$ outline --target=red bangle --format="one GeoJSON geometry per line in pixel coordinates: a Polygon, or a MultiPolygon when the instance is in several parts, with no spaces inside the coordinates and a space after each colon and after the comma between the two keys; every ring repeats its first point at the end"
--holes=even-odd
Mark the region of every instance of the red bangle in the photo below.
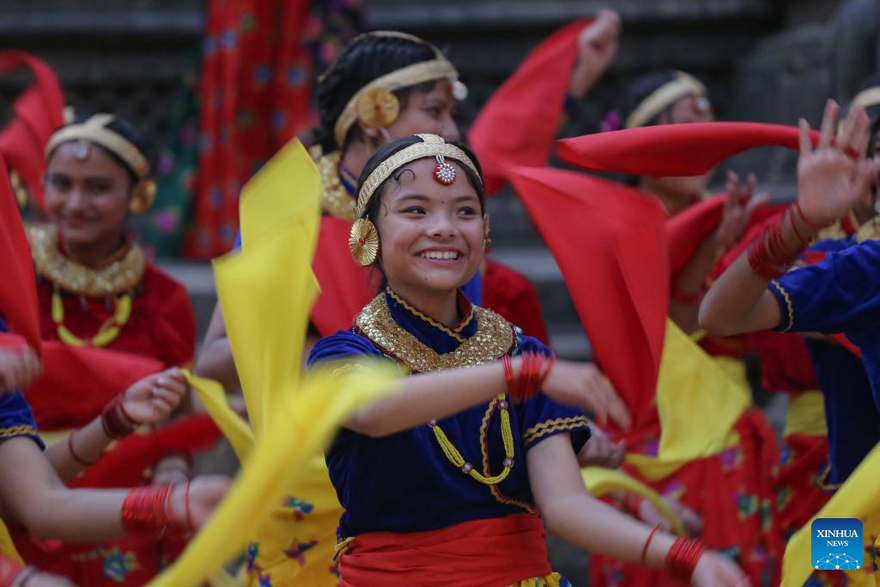
{"type": "Polygon", "coordinates": [[[184,499],[185,497],[185,520],[188,530],[194,530],[195,528],[192,519],[191,513],[190,490],[191,483],[189,481],[186,483],[184,499]]]}
{"type": "Polygon", "coordinates": [[[816,224],[808,219],[800,206],[799,201],[795,200],[793,207],[799,218],[806,226],[814,231],[820,230],[823,227],[816,224]]]}
{"type": "Polygon", "coordinates": [[[105,407],[101,414],[102,427],[106,435],[110,438],[116,440],[124,437],[133,432],[135,425],[134,420],[127,416],[123,406],[122,395],[121,393],[105,407]]]}
{"type": "Polygon", "coordinates": [[[797,227],[794,217],[794,213],[789,210],[788,216],[791,227],[797,237],[804,247],[809,246],[810,241],[808,240],[802,235],[797,227]]]}
{"type": "MultiPolygon", "coordinates": [[[[186,521],[182,522],[173,520],[173,509],[172,505],[173,487],[168,485],[150,487],[137,487],[130,490],[123,503],[120,513],[122,523],[127,533],[132,536],[156,537],[171,533],[176,536],[185,536],[190,530],[186,521]]],[[[188,501],[187,491],[185,489],[185,501],[188,501]]]]}
{"type": "Polygon", "coordinates": [[[555,363],[556,359],[555,353],[549,356],[549,357],[546,363],[546,367],[543,373],[540,377],[538,384],[538,388],[543,389],[546,381],[549,376],[552,369],[555,363]]]}
{"type": "Polygon", "coordinates": [[[701,556],[706,549],[706,545],[702,542],[698,540],[680,537],[676,539],[670,548],[665,559],[665,566],[670,575],[674,578],[685,583],[690,583],[691,578],[701,556]]]}
{"type": "Polygon", "coordinates": [[[69,435],[67,444],[69,453],[75,462],[84,467],[87,467],[95,464],[98,461],[89,462],[82,458],[77,455],[74,449],[73,444],[73,436],[74,432],[72,430],[69,435]]]}
{"type": "Polygon", "coordinates": [[[752,242],[748,251],[748,262],[753,272],[764,279],[772,280],[782,276],[789,270],[798,256],[805,249],[805,245],[792,250],[787,247],[782,237],[781,228],[782,217],[778,217],[775,221],[766,227],[759,238],[752,242]]]}
{"type": "Polygon", "coordinates": [[[650,542],[660,527],[659,523],[658,525],[655,525],[646,540],[640,557],[640,565],[644,567],[646,564],[646,558],[650,542]]]}
{"type": "Polygon", "coordinates": [[[13,560],[5,555],[0,555],[0,587],[11,587],[22,572],[25,569],[22,567],[13,560]]]}

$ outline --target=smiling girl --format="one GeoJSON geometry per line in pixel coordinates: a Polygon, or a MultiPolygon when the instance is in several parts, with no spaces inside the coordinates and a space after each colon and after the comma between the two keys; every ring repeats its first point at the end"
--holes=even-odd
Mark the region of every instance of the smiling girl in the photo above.
{"type": "Polygon", "coordinates": [[[747,584],[738,568],[719,554],[705,552],[700,542],[675,537],[637,523],[592,498],[583,485],[575,454],[590,434],[582,409],[593,411],[601,423],[609,418],[624,429],[630,425],[627,409],[594,365],[553,360],[548,347],[520,332],[496,313],[469,304],[459,291],[481,264],[488,232],[482,176],[474,155],[466,147],[430,134],[398,139],[378,151],[367,163],[360,178],[356,216],[349,244],[356,262],[378,268],[387,282],[385,290],[364,308],[350,331],[343,331],[318,341],[310,357],[310,365],[326,363],[337,369],[353,368],[365,357],[385,357],[413,375],[403,380],[399,392],[364,409],[349,420],[326,453],[331,478],[345,511],[340,522],[340,573],[342,586],[391,585],[569,585],[549,567],[539,510],[550,531],[584,548],[653,566],[667,566],[676,576],[702,586],[747,584]]]}

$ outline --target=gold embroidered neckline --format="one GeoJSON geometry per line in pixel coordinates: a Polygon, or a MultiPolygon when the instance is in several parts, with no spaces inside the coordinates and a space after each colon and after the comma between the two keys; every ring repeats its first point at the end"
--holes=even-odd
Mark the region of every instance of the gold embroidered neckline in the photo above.
{"type": "Polygon", "coordinates": [[[470,308],[465,318],[452,330],[441,323],[426,315],[410,304],[389,288],[386,288],[386,293],[400,305],[418,318],[443,332],[460,343],[464,343],[467,339],[461,334],[462,330],[471,322],[474,316],[473,306],[469,304],[470,308]]]}
{"type": "Polygon", "coordinates": [[[515,341],[513,327],[502,317],[493,311],[474,306],[473,311],[477,320],[477,332],[462,343],[452,352],[440,354],[418,340],[395,321],[385,301],[385,294],[381,293],[368,304],[356,318],[355,323],[360,332],[389,354],[409,367],[411,371],[421,373],[474,366],[499,359],[510,351],[515,341]]]}
{"type": "Polygon", "coordinates": [[[339,165],[341,157],[341,151],[336,151],[325,155],[319,156],[316,160],[322,183],[322,207],[325,213],[336,217],[354,220],[355,216],[355,200],[344,187],[339,177],[339,165]]]}
{"type": "Polygon", "coordinates": [[[880,216],[875,216],[874,218],[862,225],[856,233],[856,241],[860,243],[869,240],[880,240],[880,216]]]}
{"type": "Polygon", "coordinates": [[[146,261],[141,248],[133,243],[127,253],[121,258],[100,269],[92,269],[79,264],[63,255],[59,249],[57,239],[57,228],[53,225],[27,226],[27,234],[36,271],[59,288],[70,293],[92,297],[103,297],[120,294],[131,289],[139,283],[144,273],[146,261]]]}

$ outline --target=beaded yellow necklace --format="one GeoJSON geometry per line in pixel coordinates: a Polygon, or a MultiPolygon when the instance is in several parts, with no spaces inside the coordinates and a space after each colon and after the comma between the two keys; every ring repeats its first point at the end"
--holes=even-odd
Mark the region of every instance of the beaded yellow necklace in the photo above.
{"type": "MultiPolygon", "coordinates": [[[[361,333],[412,370],[423,373],[480,364],[498,359],[509,351],[515,341],[513,329],[509,323],[496,313],[479,307],[474,307],[470,316],[454,331],[442,325],[440,329],[462,343],[455,351],[442,355],[422,343],[395,321],[388,307],[383,293],[376,297],[361,313],[356,319],[356,324],[361,333]],[[477,332],[466,340],[459,331],[471,321],[474,315],[477,320],[477,332]]],[[[497,485],[507,478],[514,463],[515,447],[509,412],[509,405],[505,394],[499,394],[493,402],[492,413],[496,405],[500,412],[501,432],[505,455],[502,473],[492,476],[488,468],[488,463],[484,462],[484,473],[480,473],[471,463],[466,461],[460,452],[448,438],[435,419],[428,423],[442,451],[451,464],[478,482],[490,486],[497,485]]],[[[405,308],[421,319],[436,327],[439,323],[418,311],[389,288],[388,294],[405,308]]],[[[479,441],[485,452],[485,439],[482,433],[479,441]]]]}
{"type": "Polygon", "coordinates": [[[95,347],[102,347],[108,345],[119,336],[121,329],[128,321],[131,315],[132,298],[130,293],[125,293],[115,298],[116,309],[113,316],[103,323],[96,334],[87,340],[81,339],[70,332],[64,324],[64,309],[60,291],[54,287],[51,302],[51,313],[59,338],[66,344],[78,347],[90,346],[95,347]]]}

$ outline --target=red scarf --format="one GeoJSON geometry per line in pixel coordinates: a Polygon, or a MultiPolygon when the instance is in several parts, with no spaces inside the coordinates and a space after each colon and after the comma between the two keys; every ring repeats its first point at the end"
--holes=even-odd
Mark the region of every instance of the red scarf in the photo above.
{"type": "Polygon", "coordinates": [[[482,519],[460,523],[440,530],[404,534],[385,532],[377,532],[360,535],[350,543],[348,549],[340,558],[341,587],[366,587],[380,585],[384,587],[407,587],[418,585],[422,587],[466,587],[505,586],[526,579],[552,574],[544,541],[544,529],[539,516],[524,513],[510,515],[502,518],[482,519]]]}

